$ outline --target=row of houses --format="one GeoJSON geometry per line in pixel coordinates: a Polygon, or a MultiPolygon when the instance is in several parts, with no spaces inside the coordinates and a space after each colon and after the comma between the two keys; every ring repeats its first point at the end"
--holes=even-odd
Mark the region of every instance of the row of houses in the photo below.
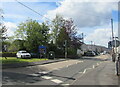
{"type": "Polygon", "coordinates": [[[86,44],[82,44],[81,49],[79,49],[77,50],[77,54],[83,53],[87,51],[95,51],[101,53],[105,51],[107,52],[111,52],[112,51],[108,48],[103,46],[95,45],[86,44]]]}

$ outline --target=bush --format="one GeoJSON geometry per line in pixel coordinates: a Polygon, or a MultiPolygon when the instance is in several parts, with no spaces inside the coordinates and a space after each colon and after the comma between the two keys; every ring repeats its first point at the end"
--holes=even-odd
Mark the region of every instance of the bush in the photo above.
{"type": "Polygon", "coordinates": [[[0,56],[5,57],[16,57],[16,52],[2,52],[1,54],[0,52],[0,56]]]}

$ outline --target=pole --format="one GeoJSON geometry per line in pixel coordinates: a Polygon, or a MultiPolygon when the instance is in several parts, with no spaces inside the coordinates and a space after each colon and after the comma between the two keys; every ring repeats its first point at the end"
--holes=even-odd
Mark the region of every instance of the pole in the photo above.
{"type": "MultiPolygon", "coordinates": [[[[113,19],[111,19],[111,23],[112,35],[112,41],[114,44],[114,39],[113,26],[113,19]]],[[[112,43],[112,59],[113,63],[115,60],[115,56],[114,47],[112,43]]]]}
{"type": "Polygon", "coordinates": [[[91,52],[92,50],[92,42],[94,41],[91,41],[91,52]]]}
{"type": "Polygon", "coordinates": [[[84,44],[84,34],[82,32],[82,41],[84,44]]]}
{"type": "Polygon", "coordinates": [[[65,60],[67,57],[67,40],[65,40],[65,60]]]}
{"type": "Polygon", "coordinates": [[[112,40],[114,40],[114,36],[113,29],[113,19],[111,19],[111,23],[112,35],[112,40]]]}

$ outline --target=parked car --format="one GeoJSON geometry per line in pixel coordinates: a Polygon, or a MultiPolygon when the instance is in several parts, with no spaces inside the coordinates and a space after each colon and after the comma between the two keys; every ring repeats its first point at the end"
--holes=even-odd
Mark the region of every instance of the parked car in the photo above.
{"type": "Polygon", "coordinates": [[[94,51],[88,51],[84,53],[84,56],[95,56],[96,55],[94,51]]]}
{"type": "Polygon", "coordinates": [[[24,51],[18,51],[16,55],[17,58],[31,58],[31,54],[26,51],[22,50],[24,51]]]}

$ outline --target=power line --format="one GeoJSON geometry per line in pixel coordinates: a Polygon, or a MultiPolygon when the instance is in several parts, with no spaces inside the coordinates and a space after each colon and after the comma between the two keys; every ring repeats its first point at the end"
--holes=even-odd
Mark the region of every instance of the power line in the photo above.
{"type": "MultiPolygon", "coordinates": [[[[30,10],[34,12],[43,17],[44,17],[44,16],[31,8],[20,2],[16,0],[15,1],[17,2],[30,10]]],[[[51,21],[49,18],[45,17],[47,19],[50,21],[51,21]]]]}

